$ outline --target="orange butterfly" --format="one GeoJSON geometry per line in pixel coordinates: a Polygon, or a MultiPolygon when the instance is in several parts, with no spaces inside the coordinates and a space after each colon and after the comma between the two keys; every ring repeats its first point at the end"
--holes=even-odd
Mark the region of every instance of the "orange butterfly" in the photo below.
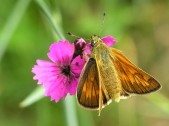
{"type": "Polygon", "coordinates": [[[103,107],[109,104],[112,100],[112,99],[119,103],[120,99],[126,98],[133,94],[141,94],[139,95],[150,93],[160,89],[161,86],[157,80],[156,80],[151,76],[133,64],[118,50],[114,48],[109,47],[104,43],[102,41],[98,36],[92,36],[91,42],[92,44],[92,50],[90,58],[84,67],[80,76],[77,89],[77,98],[80,105],[86,108],[92,109],[93,110],[98,109],[99,111],[99,116],[103,107]]]}

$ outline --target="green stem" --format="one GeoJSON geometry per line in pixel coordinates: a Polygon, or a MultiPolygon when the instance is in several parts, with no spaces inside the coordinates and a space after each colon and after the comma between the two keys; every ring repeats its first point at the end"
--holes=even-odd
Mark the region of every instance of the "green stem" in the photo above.
{"type": "Polygon", "coordinates": [[[44,96],[44,89],[41,87],[37,87],[32,93],[21,102],[19,106],[23,108],[24,107],[30,106],[30,105],[43,98],[44,96]]]}
{"type": "Polygon", "coordinates": [[[9,43],[11,38],[15,31],[20,21],[26,10],[28,6],[31,1],[32,0],[18,0],[18,1],[15,6],[10,15],[9,18],[4,26],[3,31],[2,29],[2,33],[0,37],[0,62],[6,49],[9,43]]]}
{"type": "Polygon", "coordinates": [[[75,104],[74,99],[73,97],[68,95],[66,98],[65,103],[64,101],[65,105],[66,117],[67,121],[67,125],[70,126],[78,126],[77,116],[75,115],[77,115],[76,112],[76,108],[75,104]]]}
{"type": "Polygon", "coordinates": [[[40,7],[44,13],[47,17],[53,28],[56,33],[60,39],[65,39],[65,38],[60,29],[58,25],[55,21],[50,12],[47,6],[43,0],[36,0],[37,3],[40,7]]]}
{"type": "MultiPolygon", "coordinates": [[[[67,125],[74,126],[78,126],[77,116],[76,113],[76,109],[75,104],[73,98],[74,97],[67,96],[67,97],[64,103],[65,103],[65,109],[66,113],[67,125]]],[[[65,39],[65,38],[60,29],[58,25],[55,21],[50,12],[47,6],[43,0],[36,0],[37,3],[40,7],[44,13],[47,17],[51,24],[54,29],[54,30],[60,39],[65,39]]]]}

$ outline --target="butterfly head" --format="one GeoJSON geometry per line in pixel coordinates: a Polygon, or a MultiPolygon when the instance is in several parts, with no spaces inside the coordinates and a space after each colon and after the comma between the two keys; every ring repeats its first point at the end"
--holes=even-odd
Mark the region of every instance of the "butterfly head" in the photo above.
{"type": "Polygon", "coordinates": [[[91,36],[91,46],[93,47],[97,45],[100,41],[100,37],[95,35],[91,36]]]}

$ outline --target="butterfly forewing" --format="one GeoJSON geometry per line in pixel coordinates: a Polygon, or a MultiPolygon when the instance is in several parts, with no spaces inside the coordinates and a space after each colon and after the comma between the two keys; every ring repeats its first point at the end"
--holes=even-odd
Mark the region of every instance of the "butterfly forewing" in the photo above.
{"type": "Polygon", "coordinates": [[[121,52],[116,49],[112,48],[113,54],[114,54],[113,59],[114,64],[116,69],[118,73],[119,78],[121,82],[123,90],[125,91],[124,94],[144,94],[152,92],[157,90],[161,87],[158,81],[156,80],[151,76],[142,70],[137,67],[128,60],[121,52]]]}
{"type": "MultiPolygon", "coordinates": [[[[82,71],[82,72],[80,76],[78,85],[77,90],[77,97],[79,104],[86,108],[94,109],[98,109],[99,107],[99,80],[97,67],[95,59],[91,58],[89,60],[82,71]]],[[[105,96],[104,92],[102,90],[102,98],[103,104],[106,104],[108,101],[105,96]]]]}

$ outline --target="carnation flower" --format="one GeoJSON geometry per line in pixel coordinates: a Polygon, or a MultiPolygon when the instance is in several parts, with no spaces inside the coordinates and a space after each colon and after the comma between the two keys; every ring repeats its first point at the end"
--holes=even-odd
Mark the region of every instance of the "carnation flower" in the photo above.
{"type": "Polygon", "coordinates": [[[74,44],[71,44],[67,41],[62,41],[62,40],[57,43],[53,43],[50,47],[50,51],[48,54],[48,56],[51,61],[39,60],[37,60],[37,65],[35,65],[32,69],[32,71],[35,75],[33,79],[38,80],[38,84],[42,84],[45,90],[45,95],[51,97],[51,100],[55,100],[55,102],[57,102],[61,99],[64,99],[69,92],[70,95],[74,95],[76,93],[76,89],[78,81],[79,76],[83,67],[85,62],[84,61],[80,56],[76,56],[74,59],[72,58],[74,53],[74,44]]]}

